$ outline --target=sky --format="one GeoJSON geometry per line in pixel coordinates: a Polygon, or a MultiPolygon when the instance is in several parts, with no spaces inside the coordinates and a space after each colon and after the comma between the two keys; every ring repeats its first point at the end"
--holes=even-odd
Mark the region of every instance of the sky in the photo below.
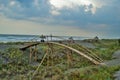
{"type": "Polygon", "coordinates": [[[0,0],[0,34],[25,34],[40,35],[42,34],[47,35],[51,34],[59,36],[74,36],[91,37],[98,36],[102,38],[120,38],[120,0],[0,0]]]}

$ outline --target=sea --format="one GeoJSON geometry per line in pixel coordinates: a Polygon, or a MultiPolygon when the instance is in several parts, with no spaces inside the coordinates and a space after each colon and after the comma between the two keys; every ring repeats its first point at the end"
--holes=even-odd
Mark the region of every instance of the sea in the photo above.
{"type": "MultiPolygon", "coordinates": [[[[23,35],[9,34],[0,34],[0,42],[24,42],[37,41],[41,41],[41,40],[40,36],[42,35],[23,35]]],[[[72,37],[70,36],[58,36],[55,38],[56,37],[52,37],[52,40],[66,40],[70,38],[68,37],[72,37]]],[[[76,40],[80,40],[88,38],[86,37],[72,36],[75,41],[76,40]]],[[[48,37],[48,40],[51,40],[51,37],[48,37]]],[[[46,39],[45,38],[45,40],[46,40],[46,39]]]]}

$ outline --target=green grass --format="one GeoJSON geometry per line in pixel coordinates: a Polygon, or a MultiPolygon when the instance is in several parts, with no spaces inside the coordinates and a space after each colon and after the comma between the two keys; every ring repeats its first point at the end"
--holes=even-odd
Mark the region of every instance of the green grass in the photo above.
{"type": "Polygon", "coordinates": [[[114,78],[113,77],[113,73],[118,70],[120,69],[120,66],[111,67],[107,68],[109,67],[103,67],[91,66],[93,67],[89,67],[85,69],[80,70],[82,69],[80,69],[76,71],[72,72],[68,74],[68,80],[113,80],[114,78]]]}
{"type": "MultiPolygon", "coordinates": [[[[88,60],[78,54],[74,52],[72,52],[72,54],[69,50],[59,46],[55,45],[53,47],[53,53],[52,53],[49,51],[47,56],[44,61],[42,65],[39,69],[37,73],[34,77],[33,80],[114,80],[113,73],[114,75],[114,72],[120,69],[120,66],[108,67],[99,66],[95,65],[88,60]],[[68,53],[70,53],[70,61],[68,61],[67,54],[68,53]]],[[[0,53],[1,55],[10,59],[10,63],[9,64],[5,64],[1,63],[0,66],[0,76],[1,74],[0,80],[30,80],[31,77],[34,71],[35,69],[36,71],[37,66],[31,66],[29,63],[29,52],[24,53],[19,50],[18,48],[13,47],[8,49],[3,52],[0,51],[0,53]],[[28,53],[27,54],[27,55],[24,54],[28,53]]],[[[97,43],[97,42],[93,44],[98,48],[93,49],[89,49],[104,60],[108,60],[112,59],[112,55],[116,50],[120,49],[120,46],[117,45],[117,40],[101,40],[101,41],[97,43]]],[[[39,50],[40,48],[40,52],[44,53],[45,53],[49,46],[48,46],[45,44],[40,44],[38,47],[39,50]]],[[[70,46],[85,53],[86,53],[86,50],[80,47],[79,47],[75,44],[71,44],[70,46]]],[[[23,43],[8,43],[11,44],[25,44],[23,43]]],[[[2,42],[1,45],[3,44],[2,42]]],[[[7,42],[6,44],[8,44],[7,42]]],[[[38,53],[40,54],[42,53],[38,53]]]]}
{"type": "Polygon", "coordinates": [[[108,40],[104,39],[106,40],[101,40],[100,43],[94,43],[95,46],[97,46],[97,48],[93,50],[92,51],[96,53],[97,53],[97,55],[101,57],[101,58],[105,60],[109,60],[112,59],[112,54],[116,51],[120,49],[120,47],[117,42],[117,40],[108,40]]]}

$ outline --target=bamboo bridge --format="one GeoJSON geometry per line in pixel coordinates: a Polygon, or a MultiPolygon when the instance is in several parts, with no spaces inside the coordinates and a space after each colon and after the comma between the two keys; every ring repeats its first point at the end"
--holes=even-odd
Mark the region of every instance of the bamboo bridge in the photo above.
{"type": "MultiPolygon", "coordinates": [[[[32,42],[20,48],[20,50],[24,51],[29,48],[30,50],[30,62],[32,57],[33,57],[34,54],[35,56],[37,61],[37,57],[36,56],[37,56],[37,52],[36,51],[37,45],[42,44],[46,44],[50,46],[48,47],[53,47],[50,45],[57,45],[68,49],[69,50],[74,52],[80,55],[81,56],[82,56],[93,63],[97,65],[102,64],[103,60],[95,54],[86,48],[84,47],[85,50],[91,52],[89,54],[85,54],[85,53],[74,48],[70,46],[63,43],[52,41],[52,38],[53,37],[57,37],[58,38],[65,39],[63,38],[58,36],[43,36],[42,34],[41,41],[42,42],[38,41],[40,42],[36,41],[38,42],[32,42]],[[44,41],[44,38],[47,37],[47,41],[44,41]],[[48,37],[50,37],[51,39],[50,41],[48,41],[48,37]],[[34,47],[34,50],[31,49],[31,47],[34,47]]],[[[73,40],[69,40],[67,41],[73,42],[73,40]]],[[[77,44],[76,42],[75,44],[77,44]]]]}

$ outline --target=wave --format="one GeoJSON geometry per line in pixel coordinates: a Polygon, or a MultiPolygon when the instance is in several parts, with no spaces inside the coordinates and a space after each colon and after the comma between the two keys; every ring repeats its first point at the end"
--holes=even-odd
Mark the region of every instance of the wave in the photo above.
{"type": "MultiPolygon", "coordinates": [[[[41,41],[40,36],[36,35],[16,35],[4,34],[0,34],[0,42],[21,42],[34,41],[40,41],[40,39],[41,41]]],[[[53,37],[52,40],[68,40],[70,36],[57,36],[59,37],[63,37],[61,39],[56,37],[57,38],[53,37]]],[[[79,37],[73,36],[74,41],[75,40],[79,40],[86,39],[86,37],[79,37]]],[[[51,40],[51,37],[47,38],[50,40],[51,40]]]]}

